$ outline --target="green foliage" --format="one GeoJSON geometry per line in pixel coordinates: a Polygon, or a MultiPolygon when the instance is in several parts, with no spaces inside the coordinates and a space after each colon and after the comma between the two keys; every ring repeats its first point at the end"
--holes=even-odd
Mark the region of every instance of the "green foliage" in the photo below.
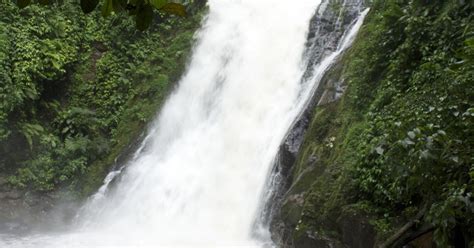
{"type": "MultiPolygon", "coordinates": [[[[101,2],[101,13],[103,17],[107,17],[113,14],[120,13],[125,13],[131,16],[135,16],[135,20],[137,28],[142,31],[148,28],[152,22],[154,14],[153,11],[153,7],[157,11],[159,16],[161,15],[170,14],[183,17],[187,16],[186,8],[183,4],[172,2],[165,0],[150,0],[152,1],[144,0],[102,0],[104,1],[96,0],[80,0],[80,6],[82,11],[86,14],[91,13],[101,2]]],[[[51,5],[53,6],[62,4],[62,1],[44,0],[30,1],[32,0],[16,0],[17,6],[21,9],[25,8],[33,3],[38,3],[44,5],[51,5]]],[[[162,18],[158,19],[162,21],[162,18]]]]}
{"type": "Polygon", "coordinates": [[[32,148],[33,144],[33,138],[40,135],[44,132],[44,130],[42,126],[38,124],[23,123],[19,123],[20,128],[20,132],[24,135],[27,141],[30,148],[32,148]]]}
{"type": "MultiPolygon", "coordinates": [[[[472,170],[472,154],[474,134],[472,113],[473,109],[474,89],[472,59],[472,51],[469,42],[474,36],[470,14],[474,6],[459,3],[433,4],[425,4],[422,9],[416,2],[409,4],[392,2],[379,16],[383,19],[396,18],[395,22],[382,22],[367,29],[375,30],[376,34],[394,39],[383,43],[367,43],[362,46],[360,57],[390,57],[383,69],[383,75],[377,82],[376,90],[371,91],[373,101],[367,107],[366,122],[367,127],[360,135],[356,150],[359,156],[353,162],[355,167],[354,178],[363,197],[372,201],[376,205],[396,212],[407,207],[427,203],[431,206],[428,219],[438,227],[436,236],[441,246],[447,245],[447,236],[454,225],[472,225],[474,212],[471,206],[473,181],[468,172],[472,170]]],[[[348,73],[353,79],[360,80],[356,74],[360,65],[353,64],[348,73]]],[[[356,90],[350,94],[356,101],[362,99],[356,90]]],[[[360,90],[368,86],[352,81],[360,90]]],[[[366,78],[362,78],[361,82],[371,82],[366,78]]]]}
{"type": "Polygon", "coordinates": [[[54,189],[54,186],[58,184],[74,178],[84,173],[87,167],[88,159],[87,152],[95,152],[92,148],[90,139],[78,136],[73,138],[66,138],[64,142],[48,140],[45,136],[41,145],[48,146],[54,146],[54,149],[45,149],[43,153],[38,154],[36,158],[25,162],[27,166],[18,170],[18,175],[10,177],[10,182],[21,187],[31,186],[34,190],[47,191],[54,189]],[[51,145],[56,143],[60,145],[51,145]]]}
{"type": "Polygon", "coordinates": [[[343,60],[343,76],[348,82],[347,92],[336,108],[332,105],[319,109],[307,133],[301,156],[298,160],[295,178],[300,178],[293,187],[307,189],[300,225],[315,230],[323,226],[337,228],[332,224],[344,211],[342,206],[365,206],[357,211],[370,214],[371,222],[379,233],[379,238],[386,237],[407,219],[416,215],[417,210],[427,205],[428,211],[422,222],[436,226],[435,239],[440,247],[450,247],[454,228],[461,229],[466,237],[474,237],[474,179],[473,155],[474,135],[474,65],[474,29],[472,15],[474,7],[469,1],[443,1],[432,3],[425,1],[380,1],[373,2],[371,11],[353,47],[343,60]],[[316,157],[320,172],[308,168],[307,162],[310,157],[316,157]],[[311,175],[312,180],[306,180],[305,174],[311,175]],[[331,117],[326,111],[334,112],[331,117]]]}
{"type": "Polygon", "coordinates": [[[52,6],[31,5],[20,10],[11,3],[2,4],[0,11],[0,158],[0,170],[5,173],[16,172],[9,180],[12,185],[32,190],[49,191],[62,186],[81,191],[93,191],[116,158],[138,135],[163,101],[172,83],[177,80],[184,67],[193,39],[193,34],[199,24],[201,15],[197,14],[185,19],[168,19],[144,32],[136,32],[134,21],[118,13],[104,20],[97,11],[85,16],[75,1],[67,1],[61,4],[52,6]],[[10,146],[18,146],[13,151],[10,146]]]}

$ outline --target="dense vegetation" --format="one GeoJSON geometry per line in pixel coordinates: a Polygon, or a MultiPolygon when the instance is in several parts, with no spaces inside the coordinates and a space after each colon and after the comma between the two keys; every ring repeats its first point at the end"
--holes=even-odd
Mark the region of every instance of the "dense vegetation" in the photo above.
{"type": "Polygon", "coordinates": [[[283,217],[295,226],[294,239],[313,233],[331,237],[341,235],[340,219],[355,213],[369,216],[368,220],[375,229],[380,244],[407,222],[415,219],[415,230],[420,228],[433,229],[436,242],[442,247],[463,243],[472,247],[474,243],[474,165],[474,28],[473,23],[474,4],[470,1],[379,0],[374,2],[357,41],[330,76],[341,75],[349,87],[341,100],[315,109],[315,115],[307,134],[294,171],[295,181],[290,193],[295,194],[304,193],[305,201],[301,208],[288,202],[283,207],[283,217]]]}
{"type": "MultiPolygon", "coordinates": [[[[171,2],[167,0],[152,0],[148,1],[140,0],[134,0],[130,1],[124,0],[105,0],[101,1],[97,0],[79,0],[80,6],[83,12],[87,14],[90,13],[96,9],[100,3],[102,16],[106,17],[112,14],[121,13],[125,12],[130,16],[134,17],[136,27],[140,30],[144,30],[150,26],[154,18],[154,12],[158,12],[157,14],[161,21],[164,14],[171,14],[185,17],[187,14],[186,8],[182,3],[171,2]]],[[[62,1],[52,0],[16,0],[16,3],[19,8],[24,8],[32,4],[37,3],[37,4],[54,6],[58,3],[62,3],[62,1]]],[[[123,14],[121,18],[126,18],[123,14]]]]}
{"type": "Polygon", "coordinates": [[[87,193],[96,188],[116,158],[130,142],[137,138],[144,126],[153,116],[183,69],[190,50],[194,32],[200,23],[200,16],[196,8],[191,8],[188,18],[164,18],[159,14],[155,15],[155,23],[145,32],[137,31],[134,20],[121,13],[105,18],[97,11],[84,15],[76,1],[65,1],[61,4],[46,6],[33,4],[21,9],[9,2],[0,4],[0,173],[10,175],[9,182],[13,186],[36,191],[50,191],[64,186],[87,193]]]}

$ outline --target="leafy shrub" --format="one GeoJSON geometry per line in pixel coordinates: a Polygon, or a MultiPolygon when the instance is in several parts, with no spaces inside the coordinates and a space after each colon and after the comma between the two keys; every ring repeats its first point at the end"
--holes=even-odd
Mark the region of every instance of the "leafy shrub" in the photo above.
{"type": "MultiPolygon", "coordinates": [[[[102,180],[103,174],[127,144],[137,137],[144,125],[154,114],[164,99],[171,84],[181,72],[192,43],[194,30],[199,26],[200,13],[184,19],[167,18],[144,32],[137,31],[134,21],[121,13],[105,18],[101,17],[98,11],[85,16],[76,1],[66,1],[61,4],[46,6],[32,4],[20,10],[11,2],[3,3],[0,12],[0,151],[2,158],[0,166],[5,172],[16,171],[10,181],[12,185],[32,190],[49,191],[61,186],[75,185],[88,175],[94,175],[87,178],[94,183],[102,180]],[[21,143],[17,150],[7,148],[15,143],[21,143]]],[[[93,188],[88,185],[79,185],[76,189],[93,188]]]]}
{"type": "Polygon", "coordinates": [[[422,1],[376,1],[375,12],[363,32],[370,35],[356,44],[346,74],[350,81],[348,96],[353,109],[364,113],[365,129],[360,133],[357,141],[345,149],[355,149],[356,156],[348,160],[353,169],[352,175],[361,198],[370,201],[375,206],[396,216],[408,207],[428,205],[430,210],[424,219],[437,227],[436,238],[441,246],[447,246],[449,234],[455,225],[467,227],[474,223],[472,166],[473,162],[472,151],[474,143],[473,113],[474,85],[474,72],[472,64],[472,39],[474,32],[470,15],[473,10],[472,4],[459,2],[429,3],[422,1]]]}

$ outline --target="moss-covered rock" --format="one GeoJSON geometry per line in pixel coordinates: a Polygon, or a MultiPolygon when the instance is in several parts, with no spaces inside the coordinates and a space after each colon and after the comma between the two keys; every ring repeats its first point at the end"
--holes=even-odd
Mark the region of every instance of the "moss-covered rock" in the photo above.
{"type": "Polygon", "coordinates": [[[311,113],[303,141],[289,168],[289,184],[273,227],[280,234],[282,246],[297,247],[391,247],[399,247],[407,243],[428,245],[469,247],[473,245],[473,184],[471,151],[474,131],[471,114],[473,106],[473,24],[471,14],[474,6],[466,1],[445,1],[434,3],[423,1],[374,1],[370,12],[353,46],[323,79],[319,88],[326,88],[328,94],[338,82],[347,89],[341,99],[323,101],[317,106],[312,105],[305,113],[311,113]]]}

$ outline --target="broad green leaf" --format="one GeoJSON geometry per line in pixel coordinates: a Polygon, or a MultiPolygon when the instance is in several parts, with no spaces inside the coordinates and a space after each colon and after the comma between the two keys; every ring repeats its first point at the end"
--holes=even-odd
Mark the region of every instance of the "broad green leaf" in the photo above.
{"type": "Polygon", "coordinates": [[[99,0],[81,0],[80,3],[82,11],[87,14],[88,13],[92,12],[95,9],[99,2],[99,0]]]}
{"type": "Polygon", "coordinates": [[[44,129],[41,125],[37,124],[29,124],[28,126],[29,128],[38,132],[43,132],[44,130],[44,129]]]}
{"type": "Polygon", "coordinates": [[[186,10],[184,5],[176,3],[168,3],[159,9],[162,11],[169,14],[172,14],[184,17],[187,15],[186,10]]]}
{"type": "Polygon", "coordinates": [[[409,131],[408,134],[408,136],[412,139],[414,139],[416,136],[414,132],[413,131],[409,131]]]}
{"type": "Polygon", "coordinates": [[[377,154],[382,155],[384,154],[384,149],[383,148],[379,146],[380,147],[376,147],[375,150],[377,154]]]}
{"type": "Polygon", "coordinates": [[[19,8],[24,8],[30,4],[31,2],[31,0],[17,0],[17,2],[16,2],[19,8]]]}
{"type": "Polygon", "coordinates": [[[102,16],[106,17],[110,15],[113,9],[113,0],[105,0],[104,5],[102,7],[102,16]]]}
{"type": "Polygon", "coordinates": [[[32,88],[26,88],[28,89],[24,89],[23,92],[27,98],[28,98],[32,100],[38,99],[37,98],[37,94],[36,89],[32,88]]]}
{"type": "Polygon", "coordinates": [[[26,139],[30,149],[32,149],[33,145],[33,141],[31,135],[27,134],[24,134],[24,135],[26,139]]]}
{"type": "Polygon", "coordinates": [[[158,9],[162,8],[163,7],[167,4],[167,0],[150,0],[150,4],[154,7],[158,9]]]}
{"type": "Polygon", "coordinates": [[[136,27],[141,31],[142,31],[148,28],[153,18],[153,11],[151,6],[149,5],[144,5],[144,6],[140,8],[136,16],[136,27]]]}

